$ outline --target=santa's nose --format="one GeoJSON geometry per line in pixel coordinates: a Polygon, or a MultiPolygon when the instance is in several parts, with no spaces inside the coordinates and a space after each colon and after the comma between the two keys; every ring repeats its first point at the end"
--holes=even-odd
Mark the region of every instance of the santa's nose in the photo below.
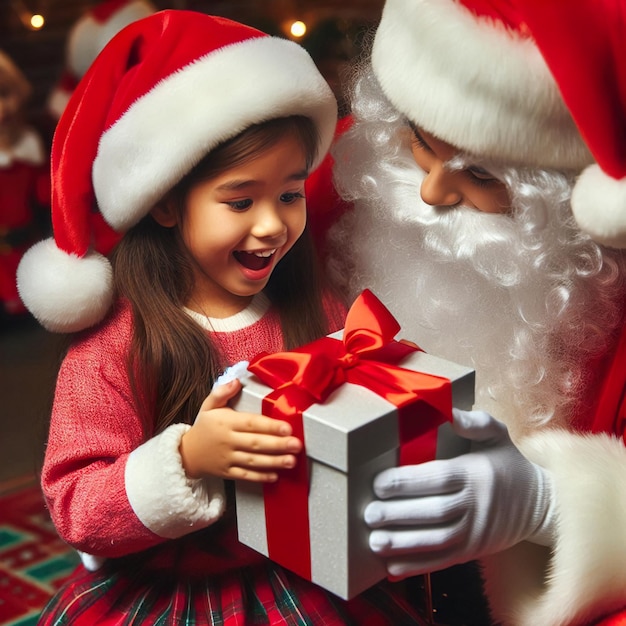
{"type": "Polygon", "coordinates": [[[455,176],[456,172],[451,172],[445,169],[443,162],[433,164],[429,172],[427,172],[420,188],[420,194],[423,201],[430,205],[450,206],[454,206],[460,203],[462,199],[462,195],[455,183],[455,176]]]}

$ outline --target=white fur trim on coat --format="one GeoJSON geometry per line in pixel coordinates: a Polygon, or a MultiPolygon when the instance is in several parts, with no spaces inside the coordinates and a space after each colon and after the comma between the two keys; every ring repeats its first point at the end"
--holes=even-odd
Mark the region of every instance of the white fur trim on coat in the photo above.
{"type": "Polygon", "coordinates": [[[337,107],[334,95],[306,51],[294,42],[275,37],[264,36],[233,44],[212,52],[164,79],[141,97],[102,135],[93,168],[93,182],[99,207],[105,219],[115,230],[124,231],[140,220],[165,193],[169,190],[213,148],[238,134],[250,125],[278,117],[300,114],[312,118],[320,136],[317,166],[325,155],[332,141],[337,120],[337,107]]]}
{"type": "Polygon", "coordinates": [[[129,456],[125,471],[125,483],[128,499],[139,520],[150,530],[158,536],[172,539],[180,537],[210,525],[222,516],[226,505],[223,481],[217,478],[211,479],[189,479],[185,473],[179,451],[180,441],[191,426],[184,424],[174,424],[134,450],[129,456]]]}
{"type": "Polygon", "coordinates": [[[387,0],[375,38],[372,55],[372,66],[384,92],[395,107],[412,121],[447,142],[465,151],[520,165],[550,168],[579,170],[594,162],[559,94],[555,81],[535,44],[484,19],[478,19],[464,7],[453,0],[387,0]]]}
{"type": "Polygon", "coordinates": [[[604,435],[579,435],[562,431],[552,431],[532,436],[522,442],[521,449],[529,459],[550,471],[554,481],[557,515],[557,539],[552,556],[548,549],[525,542],[485,560],[485,584],[495,618],[506,625],[525,626],[562,626],[589,622],[626,606],[626,448],[620,440],[604,435]]]}
{"type": "Polygon", "coordinates": [[[41,138],[33,129],[27,128],[21,135],[16,143],[7,149],[0,149],[0,168],[4,167],[8,167],[15,161],[20,161],[36,165],[41,165],[45,162],[46,156],[44,146],[41,138]]]}

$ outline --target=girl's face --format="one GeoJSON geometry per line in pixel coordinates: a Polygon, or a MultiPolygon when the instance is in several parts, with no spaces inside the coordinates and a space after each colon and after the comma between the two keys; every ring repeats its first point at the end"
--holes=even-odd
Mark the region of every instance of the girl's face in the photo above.
{"type": "Polygon", "coordinates": [[[426,174],[421,186],[420,194],[424,202],[431,205],[453,207],[464,206],[488,213],[506,213],[511,209],[511,203],[505,185],[482,168],[474,166],[463,169],[449,169],[445,164],[458,154],[458,150],[451,145],[433,136],[417,126],[412,126],[413,135],[412,142],[412,153],[417,164],[426,174]]]}
{"type": "MultiPolygon", "coordinates": [[[[304,193],[304,183],[308,174],[305,153],[299,141],[293,135],[288,135],[249,161],[196,184],[189,191],[180,226],[182,238],[192,259],[194,270],[194,286],[187,307],[212,317],[226,317],[240,311],[248,305],[253,296],[265,287],[275,267],[302,234],[306,223],[306,203],[304,193]]],[[[169,224],[155,216],[161,225],[173,225],[177,219],[166,209],[169,215],[169,224]]]]}

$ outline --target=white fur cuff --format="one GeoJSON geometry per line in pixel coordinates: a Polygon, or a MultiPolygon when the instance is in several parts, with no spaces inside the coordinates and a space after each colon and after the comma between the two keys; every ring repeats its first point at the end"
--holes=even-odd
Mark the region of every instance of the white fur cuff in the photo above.
{"type": "Polygon", "coordinates": [[[222,479],[189,479],[185,473],[179,451],[179,447],[182,436],[189,430],[190,426],[185,424],[174,424],[136,449],[130,454],[125,471],[125,483],[127,495],[132,508],[142,523],[156,535],[167,538],[177,538],[199,529],[206,527],[220,518],[225,509],[224,485],[222,479]]]}
{"type": "Polygon", "coordinates": [[[561,431],[552,431],[533,436],[523,441],[520,448],[529,459],[550,471],[554,481],[557,512],[557,538],[551,558],[546,550],[528,543],[519,544],[510,550],[486,559],[486,588],[491,600],[494,616],[503,622],[524,626],[559,626],[563,624],[588,623],[623,607],[626,600],[626,534],[626,449],[620,440],[603,434],[584,435],[561,431]]]}

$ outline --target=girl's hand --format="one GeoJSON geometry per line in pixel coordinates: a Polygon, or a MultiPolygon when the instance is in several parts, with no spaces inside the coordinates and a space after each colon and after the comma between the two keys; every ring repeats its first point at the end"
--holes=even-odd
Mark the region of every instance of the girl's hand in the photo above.
{"type": "Polygon", "coordinates": [[[241,390],[241,384],[237,379],[226,384],[216,387],[205,400],[192,427],[181,439],[180,452],[184,469],[190,478],[198,478],[208,475],[229,479],[241,479],[256,482],[275,482],[278,478],[277,470],[295,467],[296,456],[302,449],[302,442],[292,435],[291,426],[286,422],[261,415],[249,413],[241,413],[227,407],[227,402],[241,390]]]}

